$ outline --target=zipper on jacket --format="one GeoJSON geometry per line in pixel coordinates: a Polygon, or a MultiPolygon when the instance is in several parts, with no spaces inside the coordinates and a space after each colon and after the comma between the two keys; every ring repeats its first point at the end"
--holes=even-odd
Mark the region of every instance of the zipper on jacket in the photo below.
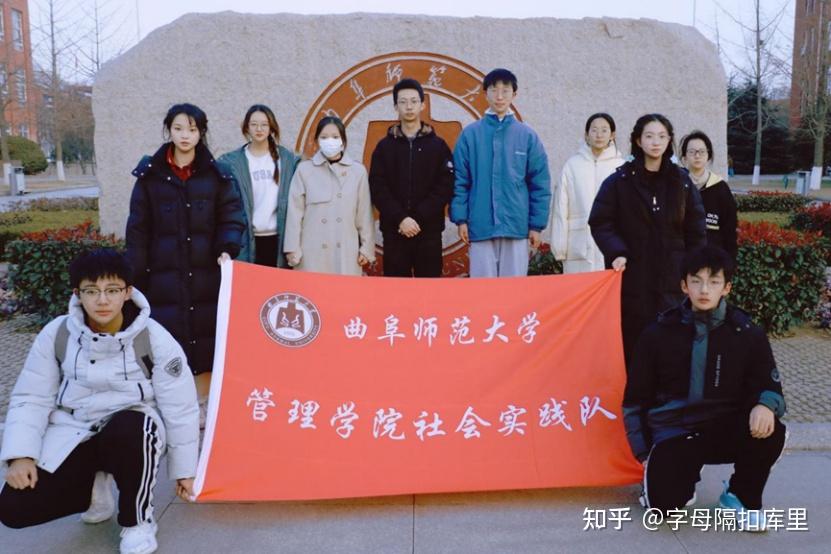
{"type": "Polygon", "coordinates": [[[79,379],[78,378],[77,372],[78,360],[79,355],[81,351],[80,344],[80,336],[78,340],[79,347],[76,351],[76,354],[74,362],[74,368],[75,380],[79,379]]]}
{"type": "Polygon", "coordinates": [[[60,394],[57,402],[58,406],[62,406],[62,400],[64,396],[65,392],[68,387],[68,380],[67,378],[64,382],[63,387],[60,394]]]}
{"type": "Polygon", "coordinates": [[[409,144],[409,182],[408,186],[407,209],[407,216],[409,217],[411,202],[413,179],[413,145],[415,140],[415,136],[411,141],[408,137],[407,139],[409,144]]]}
{"type": "Polygon", "coordinates": [[[141,387],[141,383],[137,383],[140,393],[141,397],[141,401],[144,401],[145,398],[142,386],[141,387]]]}

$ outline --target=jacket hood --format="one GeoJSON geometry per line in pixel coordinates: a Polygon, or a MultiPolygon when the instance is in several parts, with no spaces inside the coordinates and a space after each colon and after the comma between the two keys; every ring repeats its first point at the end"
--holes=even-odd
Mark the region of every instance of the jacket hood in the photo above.
{"type": "Polygon", "coordinates": [[[81,335],[81,340],[88,340],[94,336],[102,338],[105,343],[110,339],[114,344],[121,345],[130,342],[140,331],[146,327],[150,316],[150,306],[148,300],[137,288],[133,286],[131,297],[124,303],[131,302],[138,310],[138,314],[127,328],[112,335],[102,335],[93,331],[85,322],[83,306],[79,297],[73,293],[69,302],[68,317],[68,325],[70,330],[81,335]]]}
{"type": "MultiPolygon", "coordinates": [[[[138,178],[146,176],[148,174],[154,174],[162,176],[171,176],[172,172],[167,161],[167,152],[172,142],[166,142],[151,156],[144,156],[136,167],[132,172],[133,176],[138,178]]],[[[193,163],[194,169],[194,173],[198,173],[208,170],[214,170],[222,179],[229,180],[233,178],[229,169],[224,164],[220,164],[216,161],[208,148],[200,141],[195,148],[195,157],[193,163]]]]}
{"type": "Polygon", "coordinates": [[[723,180],[721,176],[711,171],[707,181],[702,189],[705,189],[719,183],[723,180]]]}
{"type": "MultiPolygon", "coordinates": [[[[400,122],[392,125],[388,128],[387,135],[396,139],[404,139],[408,137],[403,133],[400,122]]],[[[423,137],[435,134],[434,129],[429,124],[422,122],[421,127],[416,136],[416,138],[423,137]]]]}
{"type": "Polygon", "coordinates": [[[622,154],[618,149],[614,141],[605,149],[601,153],[596,159],[589,145],[585,141],[581,141],[578,150],[578,154],[589,161],[598,161],[598,162],[616,159],[622,159],[622,154]]]}

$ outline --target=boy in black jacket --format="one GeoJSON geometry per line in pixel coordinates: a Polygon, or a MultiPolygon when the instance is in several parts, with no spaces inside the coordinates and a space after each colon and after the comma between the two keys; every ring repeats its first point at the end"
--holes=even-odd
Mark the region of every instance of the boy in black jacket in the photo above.
{"type": "Polygon", "coordinates": [[[380,213],[380,226],[383,236],[384,259],[383,266],[385,276],[416,277],[440,277],[442,270],[442,232],[445,226],[445,207],[452,196],[455,177],[451,153],[445,141],[438,137],[430,126],[421,121],[421,113],[424,107],[424,91],[415,79],[402,79],[393,87],[393,100],[400,122],[390,128],[387,135],[377,145],[372,155],[369,179],[372,202],[380,213]]]}
{"type": "Polygon", "coordinates": [[[623,407],[627,436],[634,455],[644,463],[644,499],[647,507],[665,511],[694,503],[696,486],[703,464],[735,463],[734,473],[719,500],[722,508],[736,509],[739,527],[748,531],[763,531],[762,493],[771,468],[784,448],[785,428],[779,419],[786,411],[779,375],[765,331],[752,323],[747,313],[726,303],[733,272],[733,259],[720,248],[709,246],[692,251],[682,263],[681,289],[689,298],[682,304],[661,314],[656,322],[647,327],[639,339],[628,376],[623,407]]]}

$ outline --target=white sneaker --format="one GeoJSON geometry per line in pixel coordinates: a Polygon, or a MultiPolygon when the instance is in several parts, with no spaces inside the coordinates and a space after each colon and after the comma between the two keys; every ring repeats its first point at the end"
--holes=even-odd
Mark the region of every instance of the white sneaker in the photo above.
{"type": "Polygon", "coordinates": [[[156,551],[158,547],[156,537],[157,525],[154,523],[141,523],[135,526],[123,528],[121,532],[120,554],[149,554],[156,551]]]}
{"type": "Polygon", "coordinates": [[[109,520],[113,515],[115,511],[115,502],[112,488],[113,478],[111,474],[100,471],[96,473],[93,485],[90,505],[87,511],[81,514],[81,519],[84,523],[93,524],[100,523],[109,520]]]}

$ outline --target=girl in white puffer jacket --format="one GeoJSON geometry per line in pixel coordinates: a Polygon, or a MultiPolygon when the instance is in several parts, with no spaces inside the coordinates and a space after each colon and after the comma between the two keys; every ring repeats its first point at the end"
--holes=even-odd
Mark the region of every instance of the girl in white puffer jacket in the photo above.
{"type": "Polygon", "coordinates": [[[625,162],[615,143],[615,123],[613,118],[605,113],[596,113],[589,117],[585,125],[585,137],[577,153],[570,157],[564,165],[560,181],[555,186],[549,227],[551,231],[551,249],[555,259],[563,261],[564,273],[599,271],[605,268],[603,256],[592,238],[588,224],[588,219],[594,199],[603,181],[625,162]]]}

